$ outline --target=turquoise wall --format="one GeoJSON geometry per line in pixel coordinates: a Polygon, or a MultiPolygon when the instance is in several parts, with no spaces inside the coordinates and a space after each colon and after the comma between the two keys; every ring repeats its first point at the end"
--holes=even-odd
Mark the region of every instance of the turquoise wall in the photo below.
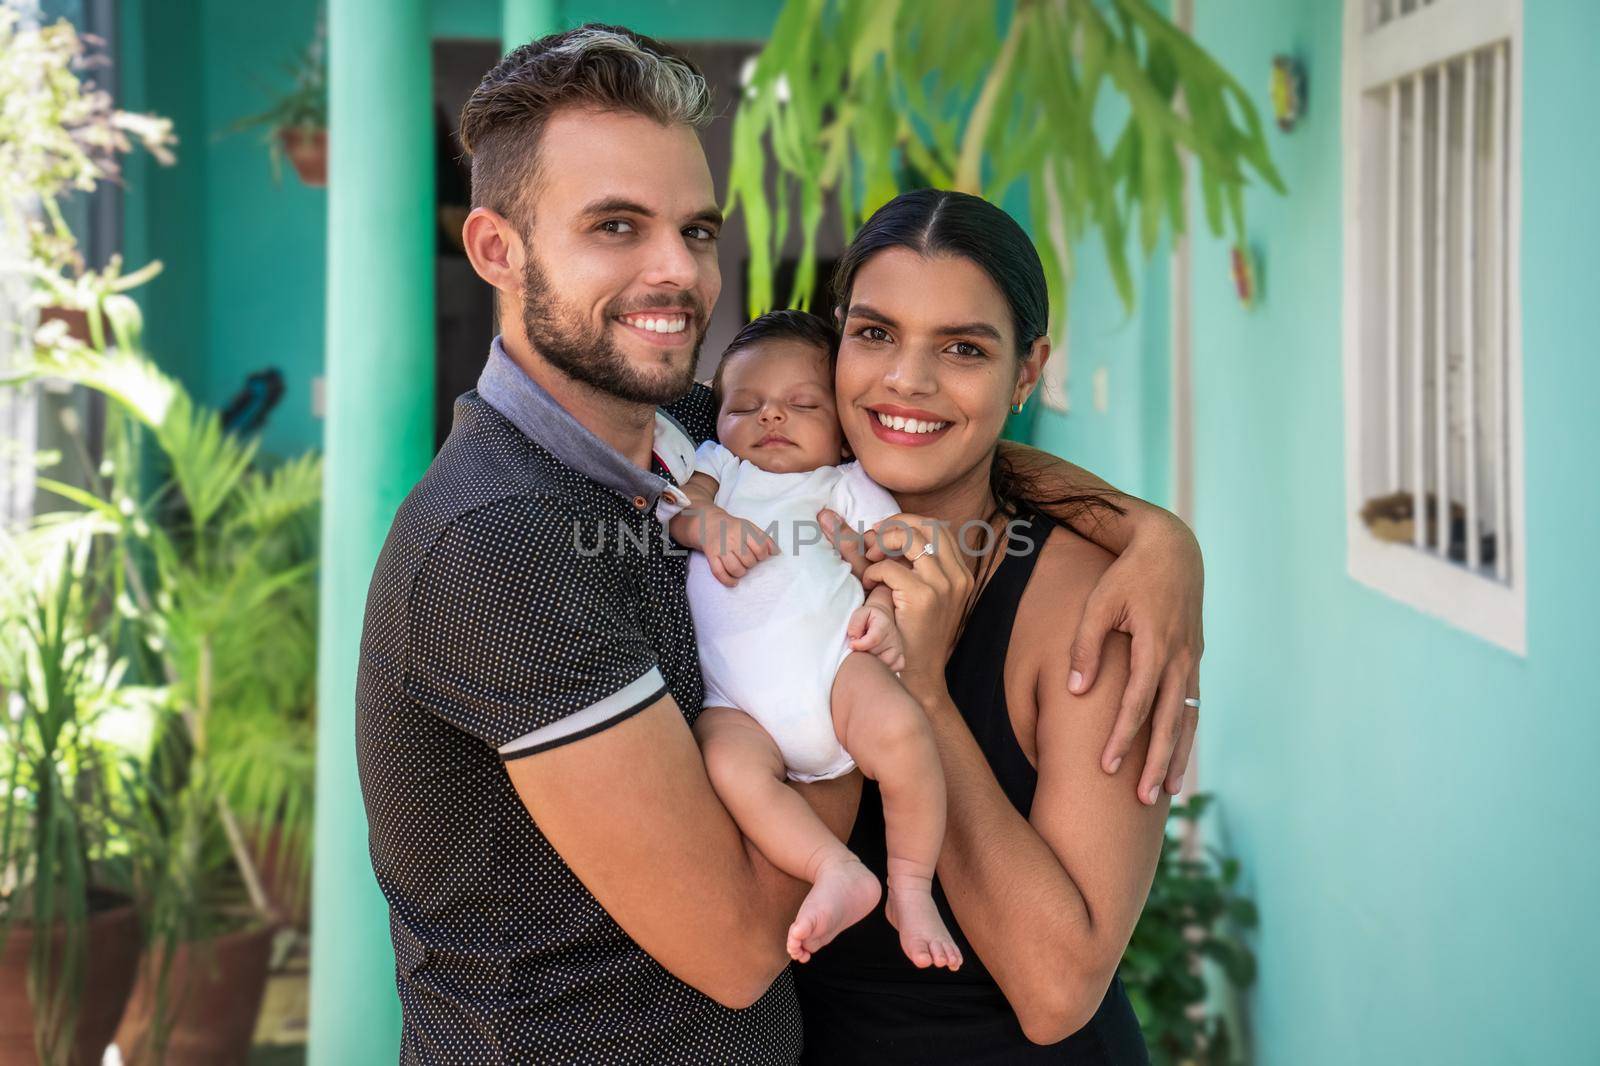
{"type": "Polygon", "coordinates": [[[135,291],[146,319],[145,342],[152,354],[168,371],[198,389],[206,370],[205,343],[206,286],[204,246],[205,240],[206,137],[199,0],[132,1],[121,6],[121,68],[118,75],[122,106],[138,111],[151,111],[173,120],[179,164],[163,168],[142,151],[129,156],[124,172],[124,258],[131,268],[159,259],[164,271],[146,286],[135,291]]]}
{"type": "MultiPolygon", "coordinates": [[[[1147,263],[1135,257],[1136,301],[1131,311],[1123,305],[1112,282],[1099,244],[1091,240],[1075,252],[1080,269],[1069,292],[1066,357],[1069,361],[1067,388],[1068,412],[1046,408],[1040,391],[1029,401],[1035,412],[1027,440],[1091,470],[1121,490],[1170,507],[1171,503],[1169,267],[1164,243],[1147,263]],[[1096,406],[1093,384],[1096,373],[1103,371],[1106,383],[1104,412],[1096,406]]],[[[1029,227],[1039,240],[1039,227],[1029,227]]]]}
{"type": "Polygon", "coordinates": [[[285,376],[285,393],[262,434],[262,447],[275,454],[291,454],[320,444],[322,429],[312,410],[312,380],[323,372],[327,190],[305,186],[285,159],[281,181],[274,179],[260,129],[228,134],[238,119],[264,111],[288,76],[283,71],[314,37],[318,0],[279,0],[271,6],[208,1],[203,4],[204,142],[190,147],[206,151],[206,364],[202,396],[214,406],[225,405],[251,372],[276,366],[285,376]]]}
{"type": "MultiPolygon", "coordinates": [[[[1220,835],[1240,856],[1261,911],[1260,978],[1247,1003],[1258,1061],[1271,1064],[1577,1062],[1592,1057],[1593,961],[1600,952],[1600,919],[1585,902],[1600,897],[1600,862],[1587,809],[1589,754],[1600,749],[1600,701],[1590,674],[1600,587],[1600,502],[1589,467],[1600,452],[1597,265],[1600,212],[1592,195],[1600,144],[1572,114],[1573,94],[1589,83],[1600,4],[1527,4],[1522,268],[1529,619],[1527,658],[1508,654],[1355,583],[1346,573],[1341,327],[1340,4],[1329,0],[1211,0],[1197,5],[1197,35],[1254,93],[1264,112],[1269,64],[1277,52],[1298,54],[1309,70],[1309,115],[1292,135],[1270,135],[1291,195],[1249,195],[1251,242],[1261,251],[1264,300],[1253,312],[1240,307],[1229,279],[1227,242],[1200,235],[1193,251],[1197,528],[1208,559],[1207,638],[1198,784],[1221,795],[1220,835]]],[[[1083,279],[1074,307],[1074,415],[1041,421],[1037,438],[1135,487],[1158,428],[1117,381],[1155,372],[1157,336],[1105,332],[1104,280],[1083,279]],[[1098,337],[1112,366],[1112,412],[1098,417],[1084,401],[1098,337]]]]}
{"type": "Polygon", "coordinates": [[[165,270],[136,294],[147,317],[146,341],[152,357],[208,405],[224,407],[253,371],[276,366],[285,377],[285,393],[261,436],[266,452],[286,456],[320,444],[321,426],[311,413],[312,379],[322,372],[325,269],[325,190],[304,187],[286,161],[282,182],[274,180],[260,131],[227,132],[236,120],[265,109],[286,78],[283,69],[314,35],[317,0],[283,0],[271,8],[209,0],[131,0],[121,6],[123,68],[119,79],[123,105],[171,117],[178,140],[176,166],[162,167],[139,155],[128,164],[124,209],[126,258],[133,265],[159,258],[165,270]]]}

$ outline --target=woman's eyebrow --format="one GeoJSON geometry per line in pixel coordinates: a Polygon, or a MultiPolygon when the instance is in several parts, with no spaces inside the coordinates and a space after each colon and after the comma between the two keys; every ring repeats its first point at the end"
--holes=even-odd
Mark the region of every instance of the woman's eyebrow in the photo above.
{"type": "Polygon", "coordinates": [[[897,327],[897,323],[889,316],[866,304],[858,303],[852,305],[847,309],[846,317],[858,317],[869,318],[888,326],[897,327]]]}
{"type": "MultiPolygon", "coordinates": [[[[989,323],[978,321],[966,323],[952,324],[939,327],[933,332],[940,336],[977,336],[990,339],[999,344],[1003,339],[998,329],[989,323]]],[[[898,324],[891,317],[868,305],[857,303],[850,306],[847,312],[847,317],[857,317],[871,319],[887,326],[898,328],[898,324]]]]}
{"type": "Polygon", "coordinates": [[[937,331],[940,336],[952,336],[961,335],[986,337],[998,343],[1002,340],[1000,332],[993,326],[984,322],[970,322],[972,323],[950,325],[942,327],[937,331]]]}

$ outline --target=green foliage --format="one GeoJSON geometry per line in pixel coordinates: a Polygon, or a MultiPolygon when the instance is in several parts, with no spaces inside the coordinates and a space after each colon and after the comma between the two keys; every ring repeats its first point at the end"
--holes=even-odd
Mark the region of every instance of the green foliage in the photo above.
{"type": "Polygon", "coordinates": [[[31,273],[82,275],[84,262],[58,207],[60,198],[73,192],[86,192],[118,174],[118,157],[140,143],[164,163],[171,163],[172,128],[168,119],[116,110],[108,94],[80,75],[95,61],[72,25],[64,19],[53,25],[35,28],[22,24],[18,10],[7,0],[0,0],[0,139],[0,252],[21,253],[21,263],[0,261],[8,270],[19,265],[31,273]]]}
{"type": "Polygon", "coordinates": [[[152,754],[147,776],[166,832],[194,838],[165,848],[171,866],[150,882],[172,898],[162,929],[176,941],[207,935],[232,907],[228,887],[243,877],[255,908],[270,917],[232,833],[277,828],[281,855],[302,865],[308,854],[311,815],[315,641],[315,516],[321,488],[321,462],[310,454],[267,471],[255,464],[255,446],[224,431],[216,413],[194,404],[180,386],[144,359],[121,351],[59,350],[42,357],[30,373],[95,389],[111,401],[107,435],[117,455],[108,481],[85,490],[44,478],[40,486],[80,506],[112,528],[125,561],[124,611],[166,679],[181,726],[152,754]],[[151,441],[169,478],[141,498],[145,474],[136,461],[146,438],[151,441]]]}
{"type": "MultiPolygon", "coordinates": [[[[1238,894],[1239,863],[1213,848],[1190,854],[1180,836],[1169,831],[1164,841],[1152,889],[1119,971],[1144,1031],[1154,1064],[1204,1063],[1210,1066],[1231,1066],[1238,1058],[1223,1020],[1206,1008],[1207,987],[1202,975],[1203,963],[1212,963],[1230,987],[1243,990],[1254,982],[1256,967],[1254,955],[1236,932],[1255,928],[1258,918],[1254,903],[1238,894]]],[[[1179,830],[1197,825],[1212,799],[1201,793],[1172,809],[1179,830]]]]}
{"type": "Polygon", "coordinates": [[[750,241],[751,315],[772,306],[774,262],[791,231],[790,201],[798,196],[802,258],[789,304],[807,307],[815,286],[816,238],[825,199],[834,199],[848,239],[871,212],[904,189],[928,185],[970,192],[999,203],[1014,184],[1024,182],[1045,268],[1054,290],[1052,332],[1058,332],[1073,271],[1073,251],[1090,231],[1098,231],[1118,293],[1130,309],[1135,295],[1127,242],[1134,230],[1147,255],[1165,230],[1184,231],[1182,150],[1197,160],[1207,220],[1215,233],[1226,227],[1241,244],[1246,230],[1242,194],[1251,174],[1282,191],[1256,108],[1237,81],[1189,37],[1143,0],[916,0],[788,0],[768,43],[748,73],[734,126],[728,212],[742,208],[750,241]],[[1127,116],[1108,147],[1095,128],[1113,92],[1126,106],[1127,116]]]}
{"type": "MultiPolygon", "coordinates": [[[[138,322],[122,310],[111,316],[130,347],[108,350],[70,344],[39,352],[33,365],[0,383],[19,385],[42,377],[90,388],[107,397],[106,458],[85,488],[42,477],[38,485],[79,508],[42,516],[28,536],[38,552],[59,544],[95,544],[96,580],[80,575],[69,603],[83,603],[82,638],[101,648],[124,647],[135,667],[160,681],[160,698],[139,705],[155,712],[131,728],[126,716],[78,730],[91,751],[123,750],[101,778],[108,805],[102,866],[116,871],[141,905],[149,940],[167,949],[252,921],[277,921],[277,905],[293,907],[309,873],[314,763],[316,509],[320,499],[321,463],[310,454],[267,471],[256,462],[255,446],[223,430],[217,414],[194,403],[179,385],[137,354],[138,322]],[[256,862],[270,848],[280,869],[291,873],[291,898],[269,898],[256,862]]],[[[79,861],[64,871],[59,895],[82,909],[89,882],[79,861]]],[[[89,690],[103,700],[118,699],[127,687],[119,669],[92,673],[89,690]]],[[[35,635],[25,644],[45,662],[67,662],[64,647],[35,635]]],[[[165,996],[163,973],[157,981],[158,1005],[165,996]]]]}
{"type": "Polygon", "coordinates": [[[105,618],[106,573],[93,559],[94,523],[54,524],[47,536],[14,538],[0,533],[0,691],[8,703],[0,719],[0,775],[5,787],[0,837],[0,942],[20,921],[41,929],[60,923],[63,950],[53,953],[50,936],[35,935],[29,963],[29,990],[36,1009],[36,1051],[42,1063],[64,1062],[76,1026],[77,998],[87,963],[86,929],[92,888],[111,880],[92,871],[111,854],[116,828],[113,750],[99,740],[101,722],[121,715],[147,718],[160,698],[159,691],[125,683],[127,662],[114,651],[114,622],[105,618]]]}

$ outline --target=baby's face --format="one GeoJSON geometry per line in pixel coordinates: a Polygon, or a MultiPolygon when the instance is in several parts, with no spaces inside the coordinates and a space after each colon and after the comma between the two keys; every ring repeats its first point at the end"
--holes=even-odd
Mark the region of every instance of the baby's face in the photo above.
{"type": "Polygon", "coordinates": [[[796,339],[760,342],[735,354],[722,369],[723,400],[718,420],[718,439],[734,454],[771,473],[801,472],[841,463],[842,436],[835,405],[827,353],[796,339]]]}

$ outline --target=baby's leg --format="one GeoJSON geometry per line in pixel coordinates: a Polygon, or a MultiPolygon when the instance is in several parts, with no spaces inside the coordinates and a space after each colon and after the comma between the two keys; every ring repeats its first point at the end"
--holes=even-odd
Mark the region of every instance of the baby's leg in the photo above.
{"type": "Polygon", "coordinates": [[[899,932],[903,950],[918,967],[945,966],[955,971],[963,960],[931,897],[931,883],[944,835],[946,812],[945,785],[936,744],[922,708],[884,664],[872,655],[855,651],[841,664],[833,686],[833,716],[840,741],[866,775],[878,782],[882,798],[888,850],[888,916],[899,932]]]}
{"type": "Polygon", "coordinates": [[[751,716],[732,708],[710,707],[703,710],[694,727],[712,786],[742,832],[778,869],[813,884],[788,932],[787,945],[790,956],[803,963],[841,931],[870,913],[882,895],[877,878],[831,832],[802,797],[787,785],[783,756],[770,736],[751,716]]]}

